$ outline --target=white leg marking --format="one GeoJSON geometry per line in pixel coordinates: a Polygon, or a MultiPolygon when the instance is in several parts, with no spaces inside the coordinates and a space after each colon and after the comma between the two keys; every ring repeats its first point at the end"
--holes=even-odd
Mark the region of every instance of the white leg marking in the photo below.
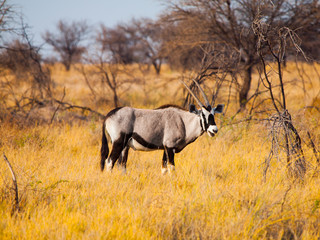
{"type": "Polygon", "coordinates": [[[168,169],[170,174],[174,172],[175,170],[175,166],[171,164],[168,164],[168,169]]]}
{"type": "Polygon", "coordinates": [[[123,166],[119,166],[123,174],[126,174],[127,171],[125,167],[123,166]]]}
{"type": "Polygon", "coordinates": [[[168,171],[168,169],[163,167],[161,168],[161,172],[164,176],[168,171]]]}
{"type": "Polygon", "coordinates": [[[107,163],[107,167],[106,168],[108,172],[111,172],[112,170],[112,161],[108,160],[110,161],[106,161],[107,163]]]}

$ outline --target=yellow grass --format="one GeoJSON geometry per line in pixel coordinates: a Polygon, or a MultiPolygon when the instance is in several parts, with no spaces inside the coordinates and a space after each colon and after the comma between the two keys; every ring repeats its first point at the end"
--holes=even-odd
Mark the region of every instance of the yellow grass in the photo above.
{"type": "MultiPolygon", "coordinates": [[[[263,175],[264,163],[270,149],[267,126],[263,123],[248,126],[247,123],[222,127],[216,138],[209,138],[206,133],[176,156],[176,172],[171,175],[160,175],[162,151],[148,152],[136,152],[130,150],[126,175],[116,167],[112,173],[101,172],[99,168],[99,154],[102,124],[98,121],[93,120],[85,123],[75,124],[62,123],[53,125],[33,126],[25,128],[3,120],[0,125],[0,151],[5,152],[17,175],[20,198],[20,212],[12,212],[14,198],[10,173],[4,161],[0,159],[0,239],[317,239],[320,235],[320,177],[314,168],[317,164],[311,149],[304,145],[305,154],[310,164],[304,182],[291,180],[286,173],[285,161],[273,159],[265,180],[263,175]]],[[[309,109],[302,112],[301,107],[315,102],[320,107],[316,89],[307,83],[308,96],[304,96],[301,90],[292,86],[288,87],[288,104],[299,132],[303,135],[307,129],[311,131],[318,149],[320,145],[319,111],[309,109]]],[[[71,73],[54,72],[55,81],[62,86],[80,85],[76,88],[66,88],[69,93],[68,98],[82,102],[85,97],[77,93],[87,91],[82,81],[77,82],[71,73]]],[[[174,91],[170,90],[166,98],[169,103],[180,102],[180,98],[172,99],[174,91]]],[[[294,73],[294,66],[288,66],[288,78],[300,77],[294,73]]],[[[311,76],[313,86],[319,87],[319,81],[316,76],[311,76]]],[[[141,107],[144,103],[132,101],[131,105],[141,107]]],[[[167,94],[156,88],[156,95],[167,94]]],[[[170,72],[166,72],[166,78],[170,76],[170,72]]]]}

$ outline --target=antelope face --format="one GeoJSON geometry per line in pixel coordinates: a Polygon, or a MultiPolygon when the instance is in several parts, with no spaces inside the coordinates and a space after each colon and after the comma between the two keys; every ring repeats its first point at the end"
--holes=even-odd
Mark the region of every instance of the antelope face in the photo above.
{"type": "Polygon", "coordinates": [[[224,107],[225,106],[220,104],[216,106],[218,107],[213,108],[209,105],[206,107],[203,106],[200,110],[196,110],[194,105],[192,106],[190,106],[190,111],[198,114],[200,118],[201,124],[202,129],[207,132],[207,134],[211,137],[215,136],[215,135],[218,131],[218,129],[215,122],[215,118],[214,117],[215,113],[222,113],[224,107]]]}
{"type": "Polygon", "coordinates": [[[194,79],[192,79],[194,83],[199,89],[205,101],[205,105],[203,104],[195,94],[188,86],[184,81],[180,80],[197,102],[198,104],[201,108],[200,110],[197,110],[193,104],[189,106],[189,111],[198,114],[200,117],[200,122],[202,130],[207,132],[210,137],[213,137],[218,131],[214,118],[214,114],[217,113],[222,113],[224,106],[225,105],[220,104],[216,106],[218,107],[212,108],[208,99],[200,85],[199,82],[194,79]]]}
{"type": "Polygon", "coordinates": [[[201,120],[203,129],[207,132],[210,137],[216,136],[215,135],[218,131],[218,129],[215,122],[214,115],[214,109],[212,109],[210,105],[209,106],[201,108],[201,120]]]}

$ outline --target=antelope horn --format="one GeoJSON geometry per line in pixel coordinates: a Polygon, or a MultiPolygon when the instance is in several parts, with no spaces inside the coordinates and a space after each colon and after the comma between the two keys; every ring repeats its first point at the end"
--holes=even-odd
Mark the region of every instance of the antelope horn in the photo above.
{"type": "Polygon", "coordinates": [[[192,79],[199,89],[205,101],[206,105],[206,106],[210,106],[210,103],[207,98],[203,90],[198,82],[194,79],[192,79]]]}
{"type": "Polygon", "coordinates": [[[192,91],[183,80],[180,79],[181,83],[183,83],[183,84],[190,93],[194,98],[197,102],[200,107],[204,107],[204,106],[201,102],[192,91]]]}

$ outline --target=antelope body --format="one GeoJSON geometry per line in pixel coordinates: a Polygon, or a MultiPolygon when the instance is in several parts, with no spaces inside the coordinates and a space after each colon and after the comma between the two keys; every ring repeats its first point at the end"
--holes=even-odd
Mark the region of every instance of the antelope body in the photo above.
{"type": "MultiPolygon", "coordinates": [[[[205,106],[201,104],[201,109],[196,109],[194,105],[190,105],[189,112],[177,106],[166,105],[154,110],[146,109],[139,109],[128,107],[116,108],[108,113],[103,123],[102,132],[101,160],[100,164],[103,171],[106,162],[107,164],[107,170],[111,171],[117,160],[121,166],[126,167],[129,148],[142,151],[158,150],[160,149],[164,150],[162,161],[162,173],[167,172],[169,167],[169,171],[174,170],[174,154],[180,152],[186,146],[194,141],[206,131],[212,137],[217,133],[218,129],[213,118],[215,113],[221,113],[223,109],[223,105],[219,105],[215,108],[211,108],[210,103],[205,106]],[[110,136],[112,144],[112,149],[109,157],[109,150],[106,135],[107,132],[110,136]]],[[[197,100],[200,106],[200,102],[195,96],[185,83],[187,88],[197,100]]]]}

